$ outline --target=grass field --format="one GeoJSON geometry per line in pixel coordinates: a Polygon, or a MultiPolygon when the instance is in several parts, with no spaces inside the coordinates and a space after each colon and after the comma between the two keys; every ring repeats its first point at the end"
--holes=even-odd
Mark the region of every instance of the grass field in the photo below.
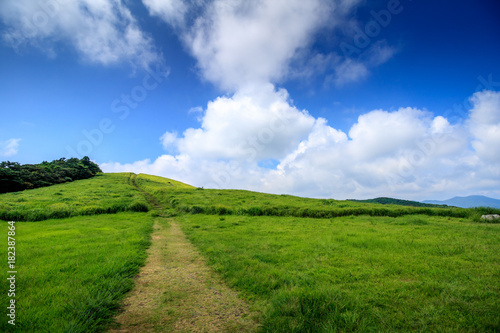
{"type": "MultiPolygon", "coordinates": [[[[145,260],[145,251],[148,246],[153,219],[149,213],[118,213],[120,214],[79,217],[39,222],[16,222],[16,265],[18,272],[16,279],[16,299],[17,315],[15,331],[22,332],[92,332],[101,330],[112,318],[124,293],[131,289],[134,277],[145,260]]],[[[7,291],[8,284],[2,282],[0,294],[1,304],[8,304],[7,291]]],[[[13,328],[6,320],[0,320],[0,331],[5,332],[13,328]]],[[[7,259],[6,246],[0,247],[0,256],[7,259]]],[[[1,223],[1,233],[7,235],[7,223],[1,223]]]]}
{"type": "MultiPolygon", "coordinates": [[[[156,216],[173,216],[191,242],[199,250],[215,273],[229,286],[243,295],[253,312],[257,310],[261,332],[396,332],[419,331],[444,332],[500,332],[500,223],[479,223],[482,213],[499,213],[499,210],[401,206],[345,201],[309,199],[236,190],[207,190],[159,177],[127,174],[103,174],[91,179],[38,189],[0,195],[0,219],[16,221],[16,293],[17,307],[16,332],[95,332],[107,329],[124,295],[133,285],[133,279],[144,262],[156,216]]],[[[7,305],[8,301],[7,283],[1,284],[0,302],[7,305]]],[[[176,304],[192,304],[192,296],[187,293],[176,304]]],[[[0,324],[0,332],[13,328],[4,319],[0,324]]],[[[7,243],[0,248],[0,255],[7,259],[7,243]]],[[[172,290],[158,290],[158,295],[171,295],[177,286],[172,290]]],[[[7,236],[8,224],[2,221],[0,231],[7,236]]],[[[175,308],[168,323],[175,323],[175,308]]]]}
{"type": "Polygon", "coordinates": [[[136,177],[136,183],[153,195],[165,207],[170,208],[172,214],[183,214],[187,213],[196,214],[225,215],[270,216],[284,216],[323,218],[331,218],[345,216],[358,216],[362,215],[395,217],[407,215],[417,215],[422,214],[432,216],[440,216],[460,218],[466,218],[479,222],[481,215],[488,213],[500,213],[499,209],[494,210],[481,208],[473,209],[465,209],[454,207],[414,207],[391,204],[366,203],[346,200],[322,199],[314,199],[297,197],[288,195],[276,195],[240,190],[218,190],[197,188],[177,182],[159,177],[140,174],[136,177]]]}
{"type": "Polygon", "coordinates": [[[0,220],[29,221],[38,221],[53,218],[62,218],[83,215],[94,215],[106,213],[114,213],[124,211],[134,211],[143,212],[149,209],[146,201],[142,194],[134,187],[130,183],[131,174],[124,173],[120,174],[100,174],[92,179],[80,180],[69,183],[19,192],[8,193],[0,195],[0,220]]]}
{"type": "Polygon", "coordinates": [[[164,187],[164,181],[155,177],[139,175],[136,180],[147,178],[148,190],[162,203],[175,211],[185,233],[207,258],[215,271],[222,275],[229,285],[241,291],[260,308],[264,332],[424,331],[447,332],[491,331],[500,330],[500,304],[500,224],[477,223],[481,214],[497,211],[486,209],[475,209],[412,207],[343,201],[310,199],[234,190],[206,190],[170,185],[164,187]]]}
{"type": "Polygon", "coordinates": [[[350,331],[377,332],[381,331],[488,332],[500,329],[500,225],[478,224],[463,220],[429,216],[379,217],[362,216],[325,219],[233,216],[188,215],[178,218],[187,236],[207,257],[212,267],[228,281],[229,285],[243,291],[247,297],[261,304],[264,332],[343,332],[350,331]]]}
{"type": "MultiPolygon", "coordinates": [[[[0,219],[7,221],[16,221],[16,284],[17,316],[15,330],[21,332],[92,332],[102,330],[112,319],[119,305],[119,301],[132,286],[134,277],[145,260],[145,254],[152,228],[153,218],[150,213],[139,213],[150,209],[142,193],[131,184],[130,174],[102,174],[91,179],[31,190],[0,195],[0,219]]],[[[7,283],[2,283],[0,291],[1,304],[8,304],[7,283]]],[[[14,328],[3,319],[0,323],[0,332],[14,328]]],[[[7,258],[7,240],[0,250],[2,258],[7,258]]],[[[8,224],[4,221],[1,225],[1,233],[7,236],[8,224]]]]}

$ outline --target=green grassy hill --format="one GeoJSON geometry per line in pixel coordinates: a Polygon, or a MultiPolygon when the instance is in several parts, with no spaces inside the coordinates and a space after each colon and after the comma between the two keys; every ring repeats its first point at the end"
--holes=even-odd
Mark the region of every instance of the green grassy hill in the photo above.
{"type": "MultiPolygon", "coordinates": [[[[150,209],[143,195],[131,183],[129,174],[101,174],[95,178],[19,192],[0,194],[0,220],[16,222],[13,236],[15,240],[16,299],[17,317],[14,327],[5,320],[0,321],[0,332],[91,332],[100,331],[109,323],[125,293],[133,287],[133,278],[145,261],[145,251],[149,245],[153,222],[152,214],[144,212],[150,209]]],[[[1,225],[1,234],[5,235],[5,246],[0,247],[1,257],[7,258],[7,237],[10,225],[4,221],[1,225]]],[[[6,282],[0,285],[0,302],[6,307],[9,301],[6,282]]],[[[2,275],[4,281],[8,277],[2,275]]]]}
{"type": "Polygon", "coordinates": [[[331,218],[343,216],[357,216],[362,215],[395,217],[407,215],[422,215],[465,218],[479,222],[481,215],[500,211],[493,209],[465,209],[454,207],[431,205],[409,205],[409,201],[392,199],[382,201],[374,199],[366,202],[349,200],[319,199],[304,198],[287,195],[277,195],[240,190],[217,190],[198,188],[155,176],[139,175],[136,180],[138,185],[154,195],[158,202],[171,209],[171,213],[176,214],[189,213],[193,214],[226,215],[271,216],[285,216],[323,218],[331,218]]]}
{"type": "MultiPolygon", "coordinates": [[[[94,178],[38,189],[0,195],[0,220],[15,221],[17,285],[18,290],[16,332],[95,332],[105,330],[116,313],[120,301],[133,284],[133,279],[144,262],[154,220],[159,216],[171,216],[177,221],[188,238],[200,251],[212,269],[230,286],[242,294],[260,314],[261,332],[338,332],[353,331],[368,332],[391,331],[488,332],[500,330],[500,285],[500,224],[479,222],[482,213],[499,213],[499,210],[404,206],[392,202],[388,204],[312,199],[235,190],[213,190],[197,188],[158,176],[123,174],[101,174],[94,178]]],[[[1,284],[0,304],[8,304],[7,285],[1,284]]],[[[0,324],[0,331],[8,331],[13,328],[4,319],[0,324]]],[[[1,232],[7,236],[9,224],[2,222],[1,232]]],[[[2,246],[0,254],[7,259],[7,246],[2,246]]]]}
{"type": "Polygon", "coordinates": [[[70,183],[60,184],[42,188],[2,194],[0,196],[0,219],[4,220],[27,221],[38,221],[53,218],[63,218],[84,215],[96,215],[106,213],[113,213],[129,211],[147,212],[149,208],[146,200],[140,191],[131,185],[131,174],[100,174],[91,179],[79,180],[70,183]]]}

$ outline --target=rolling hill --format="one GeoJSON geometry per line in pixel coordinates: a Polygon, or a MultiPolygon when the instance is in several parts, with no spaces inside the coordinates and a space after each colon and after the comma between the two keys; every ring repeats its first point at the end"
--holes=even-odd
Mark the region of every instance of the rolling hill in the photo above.
{"type": "MultiPolygon", "coordinates": [[[[141,174],[122,173],[118,174],[99,174],[93,178],[24,191],[0,194],[0,233],[15,237],[16,263],[23,272],[15,277],[23,296],[16,300],[16,331],[101,332],[113,328],[113,321],[137,280],[146,266],[149,246],[154,243],[158,258],[172,258],[171,249],[181,237],[189,242],[208,266],[207,276],[213,275],[245,301],[258,324],[249,331],[235,326],[234,331],[257,332],[344,332],[409,331],[487,332],[500,330],[498,272],[500,257],[500,224],[480,222],[480,214],[500,212],[493,208],[470,209],[421,205],[411,206],[412,202],[383,198],[370,202],[324,199],[314,199],[237,190],[219,190],[198,188],[169,179],[141,174]],[[156,232],[161,229],[178,238],[162,238],[156,232]]],[[[140,315],[157,332],[186,332],[185,323],[195,323],[201,318],[199,305],[195,302],[198,292],[184,285],[193,262],[186,260],[169,268],[188,274],[181,280],[162,284],[162,288],[150,292],[147,299],[138,299],[139,304],[148,304],[151,311],[140,315]]],[[[0,289],[0,303],[9,303],[6,283],[0,289]]],[[[210,304],[204,303],[205,315],[220,318],[220,312],[209,313],[210,304]]],[[[0,331],[10,331],[10,325],[4,320],[0,325],[0,331]]],[[[6,246],[0,248],[0,256],[9,257],[6,246]]],[[[203,289],[213,293],[212,284],[203,289]]],[[[115,327],[119,331],[128,327],[115,327]]]]}

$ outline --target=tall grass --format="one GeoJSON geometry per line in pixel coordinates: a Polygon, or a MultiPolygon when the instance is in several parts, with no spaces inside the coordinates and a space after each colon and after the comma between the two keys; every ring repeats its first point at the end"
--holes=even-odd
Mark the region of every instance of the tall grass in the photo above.
{"type": "MultiPolygon", "coordinates": [[[[50,220],[39,223],[16,222],[16,256],[17,260],[16,301],[17,313],[15,331],[22,332],[100,332],[112,318],[123,295],[133,287],[133,278],[146,259],[145,250],[150,245],[149,236],[152,230],[153,217],[145,213],[118,213],[120,214],[68,218],[70,219],[50,220]]],[[[0,304],[8,304],[6,283],[1,283],[0,288],[0,304]]],[[[13,328],[4,320],[0,320],[0,331],[6,332],[13,328]]],[[[1,234],[7,235],[7,223],[1,222],[0,229],[1,234]]],[[[7,259],[6,247],[1,246],[0,255],[7,259]]]]}
{"type": "MultiPolygon", "coordinates": [[[[162,214],[176,215],[188,237],[208,259],[209,264],[233,287],[243,292],[262,311],[262,332],[426,331],[471,332],[500,331],[500,289],[499,284],[500,224],[479,223],[481,214],[496,213],[500,210],[420,207],[407,207],[325,199],[321,200],[234,190],[205,190],[160,177],[141,175],[132,178],[130,174],[103,174],[92,179],[21,192],[0,195],[0,219],[17,221],[16,227],[19,304],[17,330],[31,332],[93,332],[103,330],[117,308],[119,300],[132,285],[132,278],[144,261],[154,216],[161,213],[138,213],[150,210],[146,197],[136,186],[145,191],[155,207],[159,204],[166,208],[162,214]],[[18,221],[40,221],[44,223],[27,223],[18,221]]],[[[0,302],[7,303],[6,284],[0,284],[0,302]]],[[[8,329],[6,321],[0,321],[0,332],[8,329]]],[[[1,222],[0,231],[7,235],[7,224],[1,222]]],[[[6,247],[0,247],[0,254],[6,258],[6,247]]]]}
{"type": "Polygon", "coordinates": [[[368,205],[365,207],[350,207],[323,209],[319,208],[308,208],[284,206],[264,207],[234,208],[221,205],[214,206],[192,205],[194,206],[182,205],[177,205],[177,201],[173,200],[173,204],[180,212],[185,213],[215,215],[236,215],[259,216],[286,216],[310,218],[330,218],[346,216],[360,216],[360,215],[396,217],[408,215],[420,215],[424,214],[430,216],[442,216],[460,218],[465,218],[470,217],[480,221],[476,218],[482,215],[475,214],[475,210],[455,208],[433,208],[411,207],[375,207],[368,205]]]}
{"type": "Polygon", "coordinates": [[[149,206],[143,195],[129,182],[130,173],[120,174],[101,174],[91,179],[81,180],[70,183],[55,185],[48,187],[11,193],[0,194],[0,220],[27,221],[38,221],[56,218],[65,218],[75,216],[81,216],[106,214],[129,211],[134,212],[145,212],[149,211],[149,206]]]}
{"type": "Polygon", "coordinates": [[[500,224],[477,224],[464,219],[420,215],[396,217],[347,216],[331,219],[284,217],[217,216],[200,214],[177,217],[188,237],[202,252],[215,271],[222,275],[231,286],[240,290],[248,298],[261,305],[263,316],[262,332],[393,332],[422,331],[445,332],[488,332],[500,330],[500,283],[500,224]]]}
{"type": "Polygon", "coordinates": [[[319,199],[304,198],[287,195],[276,195],[239,190],[216,190],[197,188],[169,179],[141,174],[136,179],[136,184],[151,194],[162,204],[168,207],[177,214],[238,215],[257,216],[284,216],[311,218],[332,218],[346,216],[359,216],[363,215],[396,217],[410,215],[418,215],[439,216],[457,218],[465,218],[479,222],[481,215],[486,214],[500,213],[499,209],[484,208],[470,209],[465,209],[454,207],[413,207],[390,204],[366,203],[347,200],[319,199]]]}

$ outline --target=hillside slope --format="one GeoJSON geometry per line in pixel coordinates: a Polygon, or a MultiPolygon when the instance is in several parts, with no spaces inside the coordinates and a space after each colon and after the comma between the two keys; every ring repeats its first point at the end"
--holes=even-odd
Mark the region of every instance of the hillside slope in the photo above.
{"type": "Polygon", "coordinates": [[[158,177],[138,175],[135,182],[139,185],[147,184],[148,191],[174,218],[188,238],[199,250],[216,273],[224,278],[227,284],[247,297],[261,314],[261,332],[397,332],[420,331],[445,332],[486,332],[500,329],[498,297],[500,293],[498,287],[497,264],[499,254],[500,224],[476,223],[475,217],[485,210],[431,207],[416,207],[388,204],[312,199],[235,190],[215,190],[168,186],[158,177]]]}
{"type": "Polygon", "coordinates": [[[499,209],[470,209],[422,204],[419,207],[408,201],[385,198],[363,201],[305,198],[288,195],[278,195],[240,190],[221,190],[197,188],[187,184],[166,178],[141,174],[119,173],[117,174],[100,174],[93,178],[36,189],[10,193],[0,194],[0,219],[20,221],[39,221],[51,218],[64,218],[73,216],[115,213],[124,211],[145,212],[152,208],[148,202],[151,196],[166,209],[165,214],[175,215],[188,213],[195,214],[265,216],[287,216],[321,218],[368,215],[373,216],[388,216],[392,217],[421,214],[432,216],[443,216],[465,218],[479,221],[482,214],[500,213],[499,209]]]}
{"type": "MultiPolygon", "coordinates": [[[[38,189],[0,195],[0,219],[16,220],[15,234],[19,265],[23,272],[18,277],[19,286],[24,286],[16,307],[21,314],[15,328],[20,332],[42,331],[61,332],[99,332],[107,328],[126,292],[141,280],[134,278],[145,261],[147,248],[153,239],[160,240],[152,231],[161,222],[165,232],[187,237],[210,268],[207,272],[244,297],[252,312],[256,312],[260,332],[376,332],[381,331],[490,332],[500,329],[498,275],[500,224],[479,222],[481,213],[496,213],[500,210],[402,206],[402,205],[304,198],[236,190],[213,190],[199,188],[161,177],[123,173],[100,175],[94,178],[38,189]]],[[[154,302],[156,310],[140,318],[154,318],[155,332],[179,332],[205,315],[221,316],[221,310],[211,311],[211,304],[196,301],[201,293],[181,286],[188,278],[179,278],[180,282],[164,283],[150,292],[151,298],[139,299],[138,305],[154,302]]],[[[172,259],[173,240],[167,236],[159,248],[167,249],[157,257],[172,259]]],[[[198,275],[200,287],[219,297],[212,282],[198,275]]],[[[193,260],[182,260],[186,263],[168,267],[185,272],[192,268],[193,260]]],[[[9,302],[4,283],[0,298],[3,305],[9,302]]],[[[3,235],[8,233],[8,223],[0,223],[3,235]]],[[[6,321],[0,323],[0,331],[8,331],[6,321]]],[[[7,247],[1,247],[0,256],[7,257],[7,247]]],[[[178,247],[186,249],[186,241],[178,247]]],[[[130,328],[138,323],[133,319],[130,328]]]]}
{"type": "Polygon", "coordinates": [[[99,174],[91,179],[79,180],[73,182],[17,192],[0,194],[0,220],[29,221],[39,221],[54,218],[65,218],[73,216],[107,214],[127,211],[136,212],[145,212],[149,211],[149,205],[141,192],[131,185],[130,180],[131,174],[127,173],[119,174],[99,174]]]}
{"type": "Polygon", "coordinates": [[[378,202],[368,202],[345,200],[303,198],[289,195],[278,195],[242,190],[223,190],[196,188],[188,185],[159,177],[140,174],[135,180],[138,186],[153,194],[159,203],[170,209],[170,214],[176,215],[188,213],[193,214],[227,215],[268,216],[286,216],[320,218],[331,218],[345,216],[358,216],[362,215],[395,217],[409,215],[416,215],[420,214],[432,216],[442,216],[462,218],[467,218],[479,222],[482,214],[499,213],[499,210],[491,209],[479,209],[475,210],[451,207],[421,204],[417,207],[408,204],[408,202],[391,199],[385,204],[378,202]]]}

